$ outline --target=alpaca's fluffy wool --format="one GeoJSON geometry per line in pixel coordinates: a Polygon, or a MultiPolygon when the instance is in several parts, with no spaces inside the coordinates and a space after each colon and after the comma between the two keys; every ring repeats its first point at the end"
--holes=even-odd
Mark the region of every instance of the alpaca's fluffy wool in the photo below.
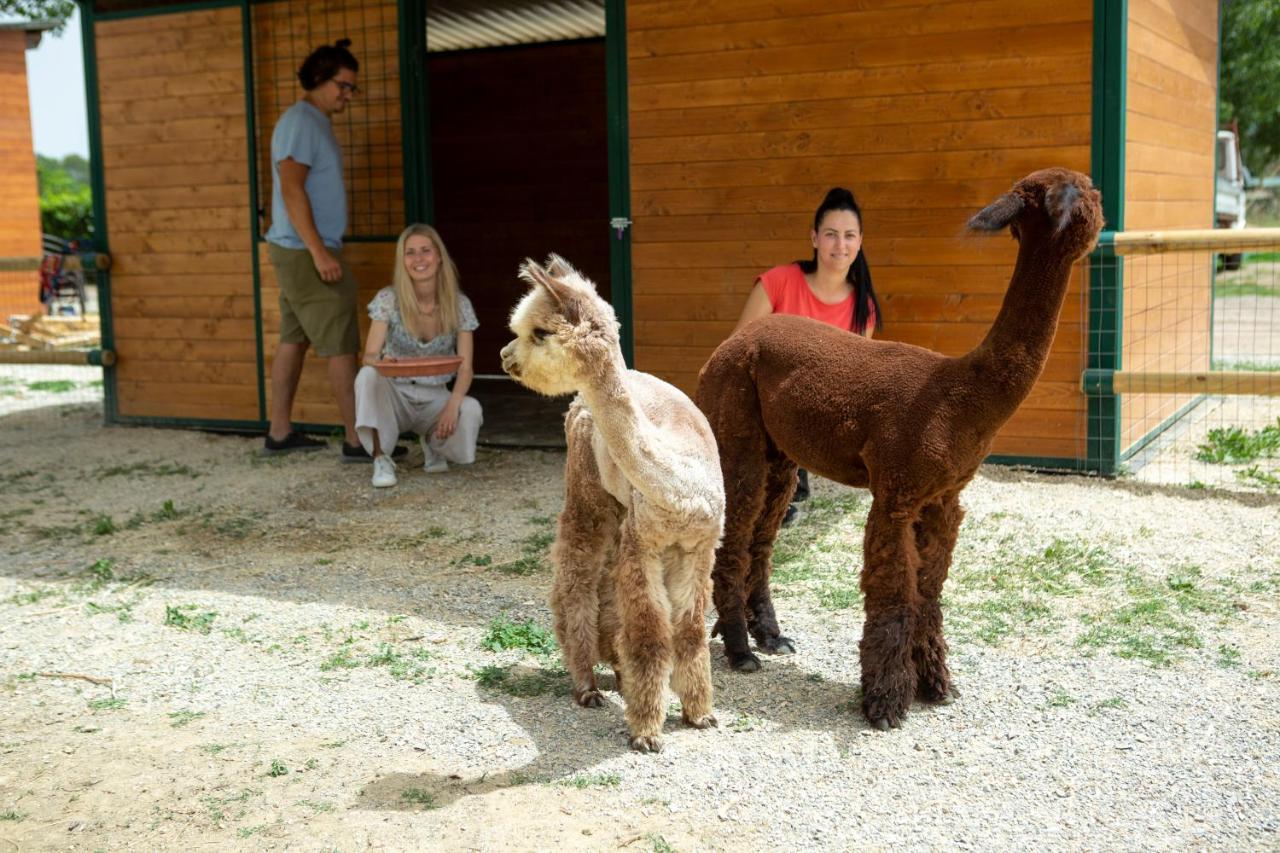
{"type": "Polygon", "coordinates": [[[861,651],[864,714],[880,728],[898,724],[914,697],[942,702],[951,692],[939,599],[963,514],[957,498],[988,452],[994,436],[1028,394],[1047,358],[1073,264],[1093,246],[1102,224],[1099,195],[1086,176],[1064,169],[1047,169],[1026,177],[969,222],[973,229],[992,231],[1009,227],[1020,243],[1017,262],[1001,311],[985,340],[971,353],[954,359],[907,344],[870,340],[802,317],[772,315],[749,325],[719,347],[701,373],[696,399],[713,427],[719,445],[727,493],[725,536],[713,572],[718,623],[730,664],[746,671],[760,668],[748,645],[748,631],[764,651],[794,651],[794,644],[780,633],[769,591],[772,544],[794,487],[797,463],[835,481],[871,489],[873,502],[865,530],[863,584],[866,612],[861,651]]]}
{"type": "Polygon", "coordinates": [[[611,663],[620,681],[633,748],[656,752],[666,712],[665,689],[668,679],[681,702],[684,722],[700,728],[714,724],[710,667],[704,619],[715,547],[722,531],[724,495],[715,441],[706,419],[682,392],[652,376],[626,369],[619,346],[617,321],[611,307],[597,295],[594,285],[554,255],[545,267],[527,261],[520,274],[533,287],[513,312],[510,325],[517,338],[502,349],[503,369],[531,389],[548,394],[579,392],[566,417],[566,494],[552,555],[556,571],[551,601],[556,631],[579,705],[602,704],[593,668],[601,660],[611,663]]]}

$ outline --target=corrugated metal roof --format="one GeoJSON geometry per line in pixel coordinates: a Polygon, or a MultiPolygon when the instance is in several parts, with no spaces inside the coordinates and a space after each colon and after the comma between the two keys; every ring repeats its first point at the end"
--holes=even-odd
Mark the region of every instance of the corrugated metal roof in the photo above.
{"type": "Polygon", "coordinates": [[[604,0],[444,0],[428,4],[427,23],[427,43],[429,52],[461,50],[538,43],[605,36],[604,0]]]}

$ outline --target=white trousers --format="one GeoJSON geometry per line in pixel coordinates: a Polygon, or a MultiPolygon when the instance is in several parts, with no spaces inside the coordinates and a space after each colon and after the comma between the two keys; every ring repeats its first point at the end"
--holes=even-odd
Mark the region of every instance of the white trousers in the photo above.
{"type": "Polygon", "coordinates": [[[478,401],[468,396],[463,399],[454,433],[442,441],[434,435],[435,427],[451,395],[450,389],[443,385],[414,384],[410,379],[390,379],[381,375],[371,365],[360,368],[355,384],[356,412],[356,429],[360,442],[368,453],[373,454],[373,437],[376,433],[381,450],[388,455],[402,432],[411,431],[427,438],[427,445],[434,454],[456,464],[474,463],[478,432],[483,422],[482,410],[478,401]]]}

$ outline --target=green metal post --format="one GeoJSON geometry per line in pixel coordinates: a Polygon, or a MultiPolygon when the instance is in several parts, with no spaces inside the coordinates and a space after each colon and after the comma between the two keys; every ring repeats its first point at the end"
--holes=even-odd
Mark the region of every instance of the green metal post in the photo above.
{"type": "Polygon", "coordinates": [[[612,303],[621,328],[620,341],[622,351],[628,366],[634,366],[634,322],[632,302],[631,235],[629,180],[629,144],[625,0],[606,0],[606,66],[608,149],[609,157],[610,259],[612,303]]]}
{"type": "MultiPolygon", "coordinates": [[[[1113,234],[1124,229],[1126,72],[1128,0],[1094,0],[1092,135],[1091,175],[1102,196],[1106,228],[1090,260],[1089,349],[1087,368],[1090,373],[1119,370],[1122,362],[1123,262],[1114,252],[1113,234]]],[[[1115,476],[1119,467],[1121,413],[1119,396],[1102,391],[1103,386],[1110,392],[1110,383],[1099,383],[1097,392],[1088,395],[1086,464],[1090,470],[1105,476],[1115,476]]]]}
{"type": "MultiPolygon", "coordinates": [[[[96,250],[110,256],[106,210],[95,36],[95,18],[92,0],[78,0],[81,17],[82,46],[85,82],[89,151],[89,165],[94,224],[94,242],[96,250]]],[[[109,271],[98,271],[96,277],[102,349],[115,351],[109,271]]],[[[105,365],[103,386],[104,392],[104,421],[109,424],[118,423],[118,396],[116,367],[105,365]]]]}
{"type": "Polygon", "coordinates": [[[259,414],[259,418],[265,423],[267,419],[266,385],[259,246],[260,229],[257,160],[257,144],[255,102],[255,78],[253,68],[253,24],[251,0],[241,0],[242,37],[247,138],[250,228],[249,243],[251,256],[259,414]]]}
{"type": "Polygon", "coordinates": [[[431,185],[430,123],[428,89],[428,59],[426,41],[426,0],[398,0],[398,8],[402,143],[404,182],[404,199],[406,223],[433,221],[433,195],[431,185]]]}

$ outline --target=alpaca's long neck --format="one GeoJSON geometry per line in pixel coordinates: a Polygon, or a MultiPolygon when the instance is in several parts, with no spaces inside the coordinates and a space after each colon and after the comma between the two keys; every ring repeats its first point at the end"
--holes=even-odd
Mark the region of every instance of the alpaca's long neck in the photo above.
{"type": "Polygon", "coordinates": [[[593,380],[579,391],[591,412],[596,430],[601,434],[618,464],[625,469],[631,468],[627,460],[644,451],[640,446],[644,440],[640,427],[643,416],[626,380],[627,369],[620,352],[614,352],[593,366],[593,380]]]}
{"type": "Polygon", "coordinates": [[[1043,240],[1031,239],[1021,243],[1014,271],[1001,308],[984,341],[964,358],[982,378],[981,393],[987,395],[984,408],[991,416],[1004,419],[1010,416],[1030,391],[1044,367],[1056,332],[1057,322],[1069,283],[1074,261],[1043,240]]]}

